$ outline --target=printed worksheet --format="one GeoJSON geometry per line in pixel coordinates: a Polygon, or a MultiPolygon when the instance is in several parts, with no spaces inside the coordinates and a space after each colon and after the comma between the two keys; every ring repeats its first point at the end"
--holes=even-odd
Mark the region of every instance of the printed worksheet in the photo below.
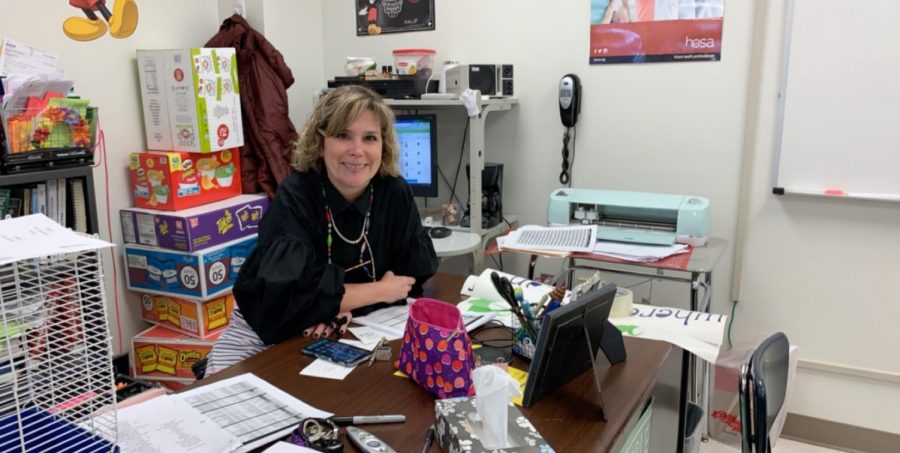
{"type": "Polygon", "coordinates": [[[312,417],[326,418],[333,415],[308,405],[252,374],[248,373],[176,395],[239,441],[241,446],[237,451],[248,451],[289,434],[303,418],[312,417]]]}

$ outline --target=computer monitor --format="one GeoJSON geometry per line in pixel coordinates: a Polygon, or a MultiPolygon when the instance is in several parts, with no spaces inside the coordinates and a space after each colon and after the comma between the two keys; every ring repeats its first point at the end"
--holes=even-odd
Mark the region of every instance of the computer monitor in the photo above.
{"type": "Polygon", "coordinates": [[[620,332],[607,321],[616,292],[616,285],[606,285],[588,292],[568,304],[544,315],[527,380],[523,400],[523,406],[527,407],[553,392],[587,371],[593,369],[595,382],[600,393],[600,409],[604,409],[603,397],[595,363],[597,352],[602,349],[610,363],[616,363],[625,359],[624,346],[620,332]]]}
{"type": "Polygon", "coordinates": [[[415,115],[397,115],[395,122],[395,130],[399,148],[399,165],[401,174],[410,186],[415,197],[438,197],[437,160],[437,145],[436,114],[417,114],[415,115]]]}

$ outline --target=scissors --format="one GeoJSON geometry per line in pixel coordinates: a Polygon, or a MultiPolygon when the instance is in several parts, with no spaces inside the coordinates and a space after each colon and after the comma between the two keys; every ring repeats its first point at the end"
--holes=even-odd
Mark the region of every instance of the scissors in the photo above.
{"type": "Polygon", "coordinates": [[[509,280],[505,277],[500,275],[496,272],[491,272],[491,280],[495,288],[501,296],[511,307],[513,312],[517,317],[521,325],[526,331],[533,341],[536,340],[536,335],[530,323],[524,315],[516,299],[514,289],[509,280]]]}

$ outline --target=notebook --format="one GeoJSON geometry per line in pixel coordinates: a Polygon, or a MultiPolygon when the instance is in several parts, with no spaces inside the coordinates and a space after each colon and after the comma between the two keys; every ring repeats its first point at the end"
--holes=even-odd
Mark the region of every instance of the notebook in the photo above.
{"type": "Polygon", "coordinates": [[[84,183],[82,179],[78,178],[71,178],[67,180],[69,187],[68,193],[70,201],[68,204],[69,214],[73,230],[83,233],[88,233],[87,226],[87,209],[85,200],[84,183]]]}

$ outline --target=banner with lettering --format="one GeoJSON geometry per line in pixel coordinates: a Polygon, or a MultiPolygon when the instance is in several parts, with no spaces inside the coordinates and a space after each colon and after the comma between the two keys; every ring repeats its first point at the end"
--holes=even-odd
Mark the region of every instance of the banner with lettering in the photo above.
{"type": "Polygon", "coordinates": [[[617,327],[625,336],[629,336],[668,342],[694,354],[703,360],[715,364],[723,341],[728,317],[722,314],[708,313],[668,307],[634,304],[631,315],[626,317],[609,318],[610,322],[617,327]]]}
{"type": "Polygon", "coordinates": [[[697,61],[717,61],[721,59],[724,0],[591,0],[590,50],[589,63],[596,64],[662,62],[697,61]]]}

